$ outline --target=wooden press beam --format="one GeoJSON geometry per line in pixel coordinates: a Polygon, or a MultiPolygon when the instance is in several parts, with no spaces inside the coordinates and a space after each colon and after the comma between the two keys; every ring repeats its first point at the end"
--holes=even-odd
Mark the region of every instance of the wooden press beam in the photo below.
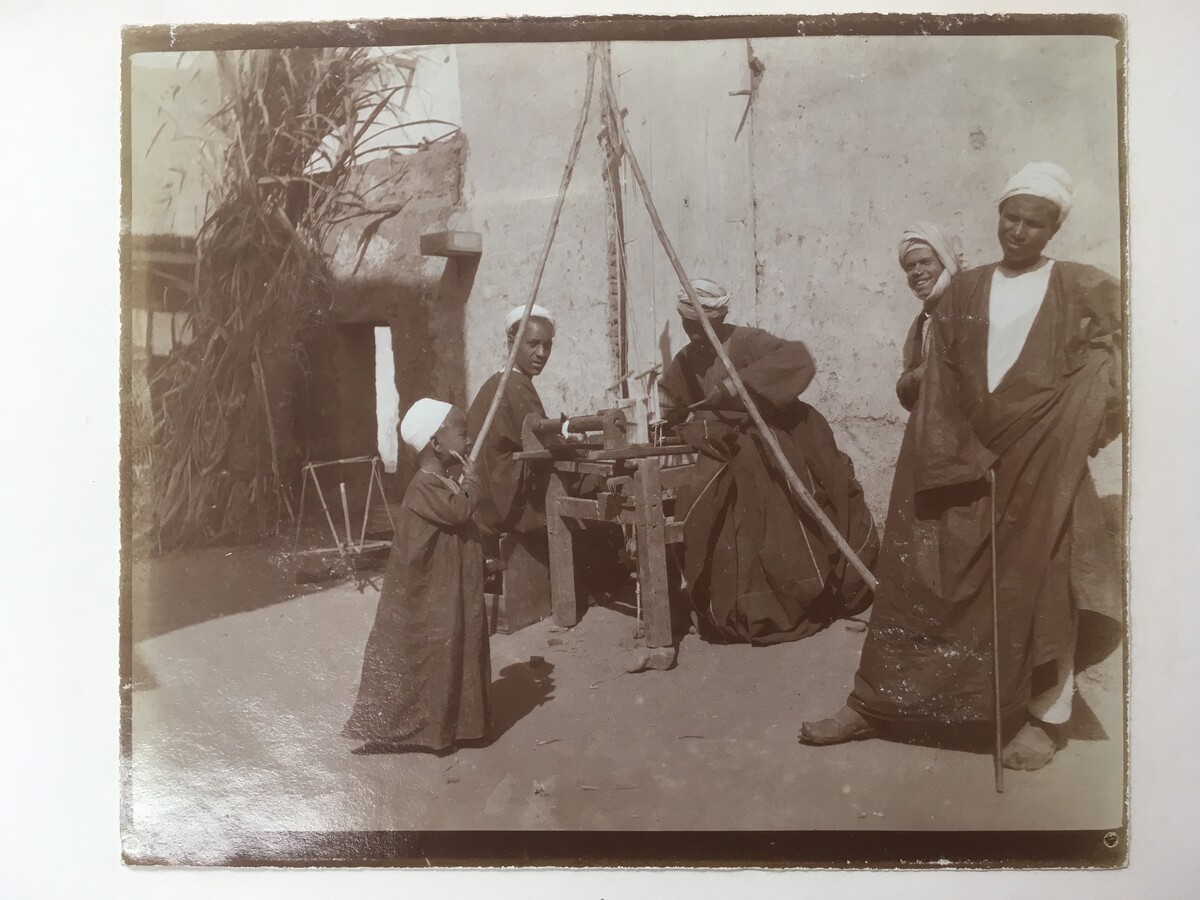
{"type": "Polygon", "coordinates": [[[585,521],[608,522],[616,524],[636,524],[633,511],[624,509],[617,495],[607,494],[596,500],[564,496],[557,500],[557,510],[560,516],[585,521]]]}

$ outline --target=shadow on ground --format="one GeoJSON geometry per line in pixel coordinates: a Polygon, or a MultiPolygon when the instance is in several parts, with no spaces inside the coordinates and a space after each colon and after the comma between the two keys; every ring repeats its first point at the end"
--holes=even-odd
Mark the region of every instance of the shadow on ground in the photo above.
{"type": "Polygon", "coordinates": [[[235,548],[219,547],[174,553],[154,558],[132,559],[132,637],[135,643],[180,629],[225,616],[264,608],[325,588],[328,584],[296,584],[296,573],[276,547],[269,544],[235,548]]]}
{"type": "Polygon", "coordinates": [[[1123,623],[1099,614],[1084,610],[1079,613],[1079,621],[1075,665],[1076,673],[1093,666],[1107,658],[1120,646],[1124,635],[1123,623]]]}
{"type": "Polygon", "coordinates": [[[496,741],[523,718],[552,699],[555,686],[553,677],[554,665],[534,656],[529,662],[512,664],[500,670],[498,679],[492,682],[490,697],[492,709],[492,742],[496,741]]]}
{"type": "Polygon", "coordinates": [[[1071,717],[1065,728],[1065,735],[1070,740],[1097,742],[1109,740],[1109,736],[1101,723],[1099,718],[1083,696],[1077,692],[1074,699],[1071,717]]]}

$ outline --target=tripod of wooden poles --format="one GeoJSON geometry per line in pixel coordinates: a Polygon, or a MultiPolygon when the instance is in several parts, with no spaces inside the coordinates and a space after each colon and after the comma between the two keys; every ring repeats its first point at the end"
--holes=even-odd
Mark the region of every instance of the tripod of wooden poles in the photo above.
{"type": "Polygon", "coordinates": [[[616,125],[616,135],[610,135],[619,145],[621,155],[628,160],[656,234],[680,282],[695,310],[704,332],[726,371],[733,388],[746,409],[797,499],[813,517],[872,590],[876,587],[876,579],[806,488],[785,455],[773,431],[765,421],[705,315],[689,278],[665,230],[624,125],[624,118],[617,101],[610,60],[599,44],[593,44],[588,56],[585,95],[545,241],[528,300],[514,338],[498,387],[471,452],[471,463],[475,461],[484,446],[501,402],[539,290],[581,144],[595,87],[596,66],[599,59],[601,70],[601,101],[606,111],[606,120],[616,125]]]}

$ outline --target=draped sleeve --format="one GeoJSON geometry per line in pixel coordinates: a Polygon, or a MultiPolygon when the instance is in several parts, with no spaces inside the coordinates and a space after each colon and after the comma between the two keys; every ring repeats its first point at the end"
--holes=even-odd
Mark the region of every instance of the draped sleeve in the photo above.
{"type": "MultiPolygon", "coordinates": [[[[815,363],[806,346],[801,341],[781,339],[761,329],[743,327],[741,338],[736,345],[736,358],[731,359],[739,375],[754,400],[778,409],[792,403],[808,387],[816,373],[815,363]]],[[[734,344],[731,340],[731,358],[734,344]]]]}
{"type": "Polygon", "coordinates": [[[661,413],[664,420],[671,424],[679,424],[688,417],[688,406],[702,397],[693,397],[685,375],[687,348],[683,348],[670,362],[665,368],[658,382],[658,387],[661,413]]]}
{"type": "Polygon", "coordinates": [[[1075,285],[1069,294],[1080,299],[1080,327],[1082,343],[1088,351],[1106,356],[1105,376],[1099,388],[1104,391],[1105,414],[1103,422],[1093,450],[1093,454],[1103,448],[1124,431],[1126,415],[1124,386],[1124,344],[1120,283],[1098,268],[1090,266],[1074,266],[1071,271],[1075,285]]]}
{"type": "Polygon", "coordinates": [[[467,478],[461,487],[457,486],[451,487],[452,482],[444,481],[436,476],[414,478],[406,497],[406,503],[415,514],[430,524],[449,531],[456,530],[470,521],[479,502],[481,494],[478,480],[467,478]]]}
{"type": "Polygon", "coordinates": [[[904,409],[911,412],[915,405],[919,392],[921,380],[916,371],[923,361],[922,354],[922,344],[924,333],[923,323],[927,328],[926,315],[923,311],[914,320],[907,334],[903,349],[903,368],[902,373],[896,384],[897,397],[904,409]]]}
{"type": "MultiPolygon", "coordinates": [[[[998,457],[980,441],[967,416],[965,373],[962,349],[964,330],[978,324],[978,315],[973,315],[967,307],[973,281],[959,275],[953,281],[950,290],[925,325],[932,331],[925,371],[915,408],[917,447],[914,478],[916,492],[974,482],[984,477],[998,457]]],[[[973,270],[967,276],[982,277],[978,270],[973,270]]]]}
{"type": "MultiPolygon", "coordinates": [[[[503,531],[515,525],[527,505],[538,502],[538,490],[526,465],[512,456],[522,449],[521,430],[526,415],[533,413],[544,416],[544,409],[531,380],[523,374],[514,370],[507,384],[505,394],[478,458],[477,469],[483,495],[479,507],[479,521],[489,531],[503,531]]],[[[468,434],[473,441],[477,440],[501,377],[501,373],[494,373],[480,389],[468,410],[468,434]]]]}

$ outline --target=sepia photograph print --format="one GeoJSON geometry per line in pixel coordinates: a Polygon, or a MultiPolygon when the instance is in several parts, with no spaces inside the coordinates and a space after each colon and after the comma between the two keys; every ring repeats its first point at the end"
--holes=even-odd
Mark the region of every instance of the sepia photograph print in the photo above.
{"type": "Polygon", "coordinates": [[[1124,20],[1118,16],[865,16],[432,20],[131,27],[123,33],[121,811],[123,860],[142,865],[893,867],[1121,867],[1127,862],[1127,237],[1124,20]]]}

